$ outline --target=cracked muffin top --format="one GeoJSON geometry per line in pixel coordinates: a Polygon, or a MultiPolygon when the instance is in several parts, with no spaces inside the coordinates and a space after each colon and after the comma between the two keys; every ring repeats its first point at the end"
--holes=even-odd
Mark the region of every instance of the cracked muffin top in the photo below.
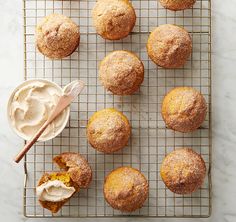
{"type": "Polygon", "coordinates": [[[137,91],[143,81],[144,77],[144,67],[142,62],[136,55],[131,52],[126,51],[122,50],[117,50],[119,51],[114,51],[107,55],[102,61],[100,65],[99,72],[99,78],[103,86],[114,94],[117,95],[130,95],[137,91]]]}
{"type": "Polygon", "coordinates": [[[149,36],[147,44],[147,48],[148,54],[152,61],[158,65],[164,68],[177,68],[182,67],[190,56],[192,49],[192,41],[190,36],[188,32],[184,28],[174,25],[169,24],[165,24],[155,28],[149,36]]]}
{"type": "Polygon", "coordinates": [[[192,8],[196,1],[197,0],[160,0],[161,5],[166,8],[170,10],[176,11],[181,10],[192,8]]]}
{"type": "Polygon", "coordinates": [[[51,15],[44,17],[41,22],[37,25],[36,30],[36,44],[39,51],[44,55],[49,58],[54,59],[60,59],[68,56],[74,52],[79,45],[80,37],[79,26],[74,23],[71,19],[63,15],[57,14],[51,14],[51,15]]]}
{"type": "Polygon", "coordinates": [[[88,140],[92,147],[101,152],[107,153],[111,153],[119,150],[126,146],[128,142],[131,132],[131,128],[128,120],[126,116],[122,113],[113,108],[107,108],[94,113],[91,117],[88,122],[87,129],[87,134],[88,140]]]}
{"type": "Polygon", "coordinates": [[[109,173],[105,180],[103,189],[105,200],[115,209],[117,209],[123,212],[131,212],[142,207],[144,203],[148,196],[149,191],[149,187],[148,182],[144,175],[138,170],[130,167],[119,167],[109,173]]]}
{"type": "Polygon", "coordinates": [[[163,161],[161,167],[160,173],[163,181],[168,188],[173,192],[179,194],[189,194],[196,191],[203,184],[206,173],[206,168],[205,163],[201,156],[190,148],[181,148],[173,151],[166,156],[163,161]]]}
{"type": "Polygon", "coordinates": [[[167,126],[172,129],[184,133],[193,131],[200,127],[200,125],[204,122],[206,115],[207,111],[207,107],[206,102],[202,94],[193,88],[189,87],[177,87],[168,92],[164,99],[162,105],[162,116],[167,126]]]}
{"type": "Polygon", "coordinates": [[[135,24],[136,20],[136,16],[135,11],[131,4],[128,0],[98,0],[95,6],[92,11],[92,15],[93,23],[98,34],[105,39],[112,40],[117,40],[125,38],[132,30],[135,24]]]}

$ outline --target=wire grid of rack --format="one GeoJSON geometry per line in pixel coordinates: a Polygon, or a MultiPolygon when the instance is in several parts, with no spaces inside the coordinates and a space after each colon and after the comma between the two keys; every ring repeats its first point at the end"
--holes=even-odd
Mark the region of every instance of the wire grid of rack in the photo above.
{"type": "Polygon", "coordinates": [[[155,0],[131,0],[137,15],[136,25],[131,35],[121,41],[107,41],[96,35],[91,19],[91,10],[95,4],[95,0],[23,0],[24,9],[25,79],[42,78],[51,80],[63,86],[75,79],[80,79],[86,81],[86,87],[78,100],[72,104],[70,119],[65,129],[59,137],[44,143],[39,143],[26,155],[25,162],[24,215],[30,217],[125,217],[129,216],[148,217],[208,217],[211,212],[211,183],[210,176],[211,154],[211,125],[210,121],[211,99],[211,7],[210,0],[198,0],[192,9],[174,12],[165,9],[155,0]],[[44,172],[58,170],[52,162],[53,156],[65,151],[73,151],[81,153],[88,159],[93,171],[93,180],[88,190],[83,190],[66,204],[59,213],[53,215],[39,205],[35,192],[35,188],[38,180],[44,172]],[[165,93],[176,86],[191,86],[197,88],[204,96],[208,105],[208,114],[206,120],[201,128],[195,132],[184,134],[176,132],[166,128],[160,114],[161,102],[165,93]],[[131,96],[114,96],[104,90],[97,78],[97,71],[99,63],[107,53],[117,49],[123,49],[132,51],[139,55],[145,66],[145,78],[139,92],[131,96]],[[196,151],[201,154],[207,165],[208,174],[202,187],[196,192],[190,195],[180,195],[174,194],[167,189],[161,179],[159,172],[161,162],[166,154],[178,147],[191,147],[196,151]],[[108,172],[117,167],[127,165],[137,168],[144,173],[150,184],[150,195],[142,208],[130,214],[120,212],[111,208],[105,201],[103,197],[103,181],[108,172]],[[41,18],[52,13],[61,13],[70,17],[80,26],[81,36],[81,42],[79,48],[69,57],[62,60],[49,60],[35,50],[35,41],[34,34],[36,25],[41,18]],[[193,41],[193,51],[191,57],[183,68],[171,70],[163,69],[157,66],[148,58],[145,47],[149,33],[156,26],[168,23],[184,26],[190,33],[193,41]],[[86,126],[88,118],[96,111],[106,107],[115,107],[128,117],[132,125],[132,136],[127,147],[121,151],[108,155],[97,152],[89,146],[86,137],[86,126]]]}

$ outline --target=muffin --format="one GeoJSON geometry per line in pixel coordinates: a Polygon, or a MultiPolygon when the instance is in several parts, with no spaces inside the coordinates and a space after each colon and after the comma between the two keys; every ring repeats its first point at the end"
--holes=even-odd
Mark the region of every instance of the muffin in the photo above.
{"type": "Polygon", "coordinates": [[[207,107],[206,102],[202,94],[193,88],[189,87],[177,87],[168,92],[164,99],[162,105],[162,115],[163,119],[168,127],[174,130],[185,133],[193,131],[200,127],[200,125],[204,122],[206,115],[207,111],[207,107]]]}
{"type": "Polygon", "coordinates": [[[89,119],[87,127],[87,134],[88,140],[92,147],[101,152],[107,153],[111,153],[119,150],[126,146],[128,142],[131,132],[131,128],[128,120],[125,115],[115,109],[111,108],[107,108],[99,111],[93,114],[91,118],[89,119]]]}
{"type": "Polygon", "coordinates": [[[188,148],[180,148],[168,154],[163,161],[161,167],[160,173],[163,181],[167,187],[169,189],[173,192],[177,194],[189,194],[196,191],[203,184],[206,173],[206,169],[205,162],[199,154],[188,148]]]}
{"type": "Polygon", "coordinates": [[[149,187],[148,182],[144,176],[139,170],[129,167],[121,167],[116,169],[109,173],[105,180],[104,185],[104,196],[106,201],[115,209],[119,210],[123,212],[131,212],[136,210],[142,207],[144,203],[148,196],[149,191],[149,187]]]}
{"type": "Polygon", "coordinates": [[[39,201],[42,207],[47,209],[51,211],[53,213],[57,213],[66,202],[70,199],[73,194],[79,191],[79,187],[77,185],[71,178],[68,172],[54,172],[52,173],[45,173],[41,178],[39,181],[38,185],[36,188],[36,193],[39,198],[39,201]],[[65,187],[67,187],[70,192],[69,194],[66,190],[65,187]]]}
{"type": "Polygon", "coordinates": [[[144,78],[144,68],[143,64],[139,58],[134,54],[130,52],[121,50],[119,51],[114,51],[107,55],[102,61],[100,65],[99,73],[99,77],[102,84],[105,88],[111,92],[116,95],[128,95],[132,94],[138,90],[144,78]]]}
{"type": "Polygon", "coordinates": [[[51,15],[44,17],[41,22],[37,25],[36,30],[36,44],[39,51],[44,55],[49,58],[54,59],[60,59],[68,56],[74,52],[78,46],[80,41],[80,34],[78,25],[74,23],[71,19],[63,15],[57,14],[51,14],[51,15]]]}
{"type": "Polygon", "coordinates": [[[149,56],[153,62],[160,66],[164,68],[177,68],[182,67],[190,56],[192,49],[192,41],[190,36],[188,32],[184,28],[174,25],[169,24],[165,24],[155,28],[149,36],[147,44],[147,51],[149,56]]]}
{"type": "Polygon", "coordinates": [[[92,15],[93,23],[97,33],[103,38],[105,39],[112,40],[117,40],[125,38],[132,30],[135,24],[136,20],[136,16],[135,11],[131,4],[128,0],[98,0],[95,6],[92,11],[92,15]]]}
{"type": "Polygon", "coordinates": [[[91,168],[88,163],[86,159],[78,153],[70,152],[66,152],[54,157],[53,160],[60,168],[61,169],[66,171],[70,176],[73,182],[74,182],[81,188],[88,188],[89,185],[92,179],[92,172],[91,168]]]}
{"type": "Polygon", "coordinates": [[[176,11],[181,10],[192,8],[196,1],[197,0],[160,0],[161,5],[166,8],[170,10],[176,11]]]}

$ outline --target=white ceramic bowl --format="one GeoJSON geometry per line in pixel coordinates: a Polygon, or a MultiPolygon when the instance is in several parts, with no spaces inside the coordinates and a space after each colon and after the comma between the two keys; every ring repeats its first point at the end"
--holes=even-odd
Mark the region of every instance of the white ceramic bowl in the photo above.
{"type": "MultiPolygon", "coordinates": [[[[15,128],[12,122],[12,120],[10,116],[11,104],[12,104],[15,93],[21,88],[27,85],[32,84],[36,81],[45,82],[56,88],[62,94],[63,94],[63,90],[60,86],[53,82],[48,80],[40,79],[32,79],[24,82],[15,88],[15,90],[14,90],[9,98],[7,108],[8,121],[11,127],[16,134],[25,140],[29,140],[30,138],[31,137],[27,137],[24,133],[20,132],[17,128],[15,128]]],[[[43,138],[39,138],[38,141],[45,141],[53,139],[61,133],[65,127],[69,119],[70,111],[70,107],[67,107],[65,111],[66,113],[64,118],[63,123],[57,130],[54,134],[47,137],[45,135],[43,138]]]]}

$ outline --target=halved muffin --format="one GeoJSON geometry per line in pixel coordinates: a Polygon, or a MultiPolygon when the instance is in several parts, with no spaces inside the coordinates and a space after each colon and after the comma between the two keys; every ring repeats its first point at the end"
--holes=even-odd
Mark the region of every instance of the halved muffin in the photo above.
{"type": "Polygon", "coordinates": [[[79,187],[71,178],[68,172],[55,172],[51,173],[44,173],[38,183],[38,186],[36,187],[36,191],[38,198],[39,196],[39,201],[43,208],[45,208],[49,210],[53,213],[57,213],[62,206],[77,192],[79,191],[79,187]]]}
{"type": "Polygon", "coordinates": [[[67,171],[73,181],[81,188],[87,188],[89,185],[92,179],[92,171],[87,161],[83,156],[78,153],[72,152],[66,152],[54,157],[53,160],[61,169],[67,171]]]}

